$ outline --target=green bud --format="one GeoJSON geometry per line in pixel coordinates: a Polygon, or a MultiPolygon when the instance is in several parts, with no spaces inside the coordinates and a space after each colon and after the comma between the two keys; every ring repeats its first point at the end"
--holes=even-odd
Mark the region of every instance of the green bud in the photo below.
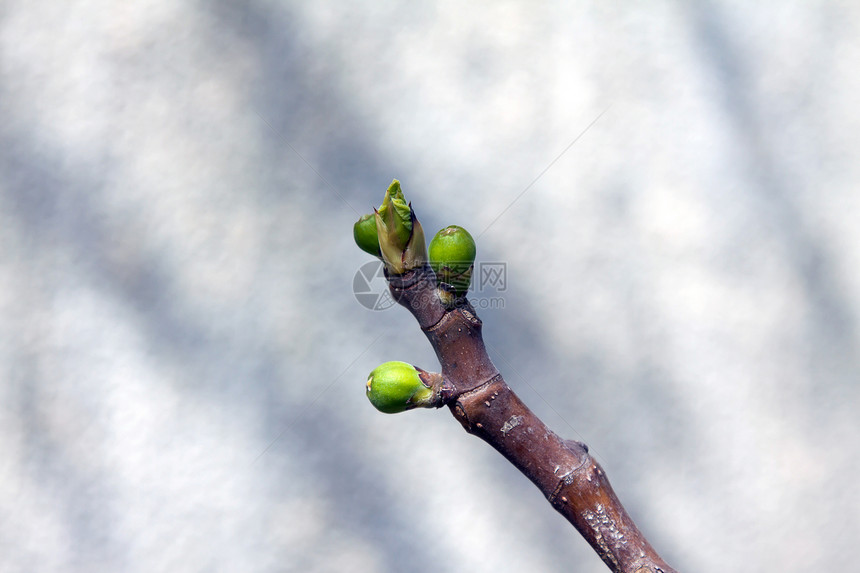
{"type": "Polygon", "coordinates": [[[381,257],[376,221],[374,214],[365,214],[354,225],[354,239],[359,248],[368,253],[377,257],[381,257]]]}
{"type": "Polygon", "coordinates": [[[476,256],[476,244],[471,235],[463,228],[455,225],[451,225],[439,231],[430,242],[429,249],[430,264],[440,282],[449,287],[458,295],[462,295],[467,292],[470,284],[474,261],[476,256]]]}
{"type": "Polygon", "coordinates": [[[395,274],[402,274],[411,269],[424,265],[426,261],[426,246],[423,230],[410,205],[406,203],[399,181],[394,179],[386,192],[382,205],[376,212],[375,216],[379,245],[383,259],[389,271],[395,274]]]}
{"type": "Polygon", "coordinates": [[[412,232],[411,209],[406,201],[399,181],[394,179],[386,192],[381,207],[376,211],[384,223],[390,235],[391,243],[404,248],[408,242],[412,232]]]}
{"type": "Polygon", "coordinates": [[[386,413],[397,413],[417,407],[433,407],[437,405],[434,395],[434,391],[423,382],[418,369],[408,363],[396,361],[390,361],[382,364],[371,372],[366,383],[366,394],[371,403],[380,411],[386,413]]]}

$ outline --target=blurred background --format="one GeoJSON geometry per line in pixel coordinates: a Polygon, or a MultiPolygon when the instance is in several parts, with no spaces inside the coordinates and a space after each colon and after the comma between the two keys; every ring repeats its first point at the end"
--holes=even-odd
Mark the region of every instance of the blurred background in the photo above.
{"type": "Polygon", "coordinates": [[[446,410],[382,416],[364,398],[365,376],[383,360],[405,360],[433,371],[439,364],[410,314],[398,307],[373,312],[354,296],[357,272],[372,259],[353,245],[351,224],[380,201],[392,178],[399,178],[429,236],[448,223],[465,226],[478,240],[478,261],[504,269],[504,279],[476,292],[488,349],[511,386],[559,435],[588,442],[635,521],[670,564],[688,572],[848,570],[860,531],[860,389],[860,112],[860,5],[848,2],[483,2],[473,3],[209,1],[75,2],[5,0],[0,5],[0,568],[3,572],[180,571],[423,572],[606,571],[601,561],[523,476],[481,441],[467,435],[446,410]]]}

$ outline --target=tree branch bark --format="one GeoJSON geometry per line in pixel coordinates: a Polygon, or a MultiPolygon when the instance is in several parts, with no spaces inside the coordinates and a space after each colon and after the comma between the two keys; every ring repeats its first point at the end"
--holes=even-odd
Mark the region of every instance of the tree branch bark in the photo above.
{"type": "Polygon", "coordinates": [[[547,498],[551,505],[575,527],[612,571],[619,573],[676,573],[657,553],[638,529],[613,491],[604,471],[589,453],[586,444],[561,438],[549,429],[516,395],[490,360],[482,339],[482,324],[471,305],[463,297],[455,308],[447,308],[436,293],[436,277],[427,265],[399,275],[387,275],[392,297],[413,314],[436,352],[446,384],[445,403],[466,431],[488,442],[536,485],[547,498]]]}

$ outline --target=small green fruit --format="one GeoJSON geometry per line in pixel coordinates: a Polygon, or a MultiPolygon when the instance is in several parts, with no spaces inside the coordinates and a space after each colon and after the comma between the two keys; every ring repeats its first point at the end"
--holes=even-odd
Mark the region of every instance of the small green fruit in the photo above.
{"type": "Polygon", "coordinates": [[[434,392],[423,383],[416,368],[408,363],[396,361],[390,361],[382,364],[371,372],[366,383],[366,394],[371,403],[380,411],[386,413],[397,413],[417,407],[432,407],[434,392]]]}
{"type": "Polygon", "coordinates": [[[457,294],[464,295],[470,285],[473,266],[476,255],[476,247],[474,239],[464,228],[452,224],[438,232],[431,241],[429,247],[429,254],[430,264],[440,281],[452,287],[457,294]]]}
{"type": "Polygon", "coordinates": [[[374,214],[365,214],[354,225],[354,239],[359,248],[368,253],[377,257],[381,257],[377,228],[376,219],[374,214]]]}

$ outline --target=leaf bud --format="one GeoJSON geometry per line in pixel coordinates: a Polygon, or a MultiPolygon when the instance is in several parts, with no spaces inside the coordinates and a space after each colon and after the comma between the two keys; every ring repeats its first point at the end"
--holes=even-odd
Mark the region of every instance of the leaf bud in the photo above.
{"type": "Polygon", "coordinates": [[[410,204],[407,204],[399,181],[395,179],[387,190],[382,205],[375,213],[379,246],[383,259],[389,272],[396,274],[402,274],[409,270],[425,265],[427,259],[425,239],[422,227],[418,221],[410,204]]]}

